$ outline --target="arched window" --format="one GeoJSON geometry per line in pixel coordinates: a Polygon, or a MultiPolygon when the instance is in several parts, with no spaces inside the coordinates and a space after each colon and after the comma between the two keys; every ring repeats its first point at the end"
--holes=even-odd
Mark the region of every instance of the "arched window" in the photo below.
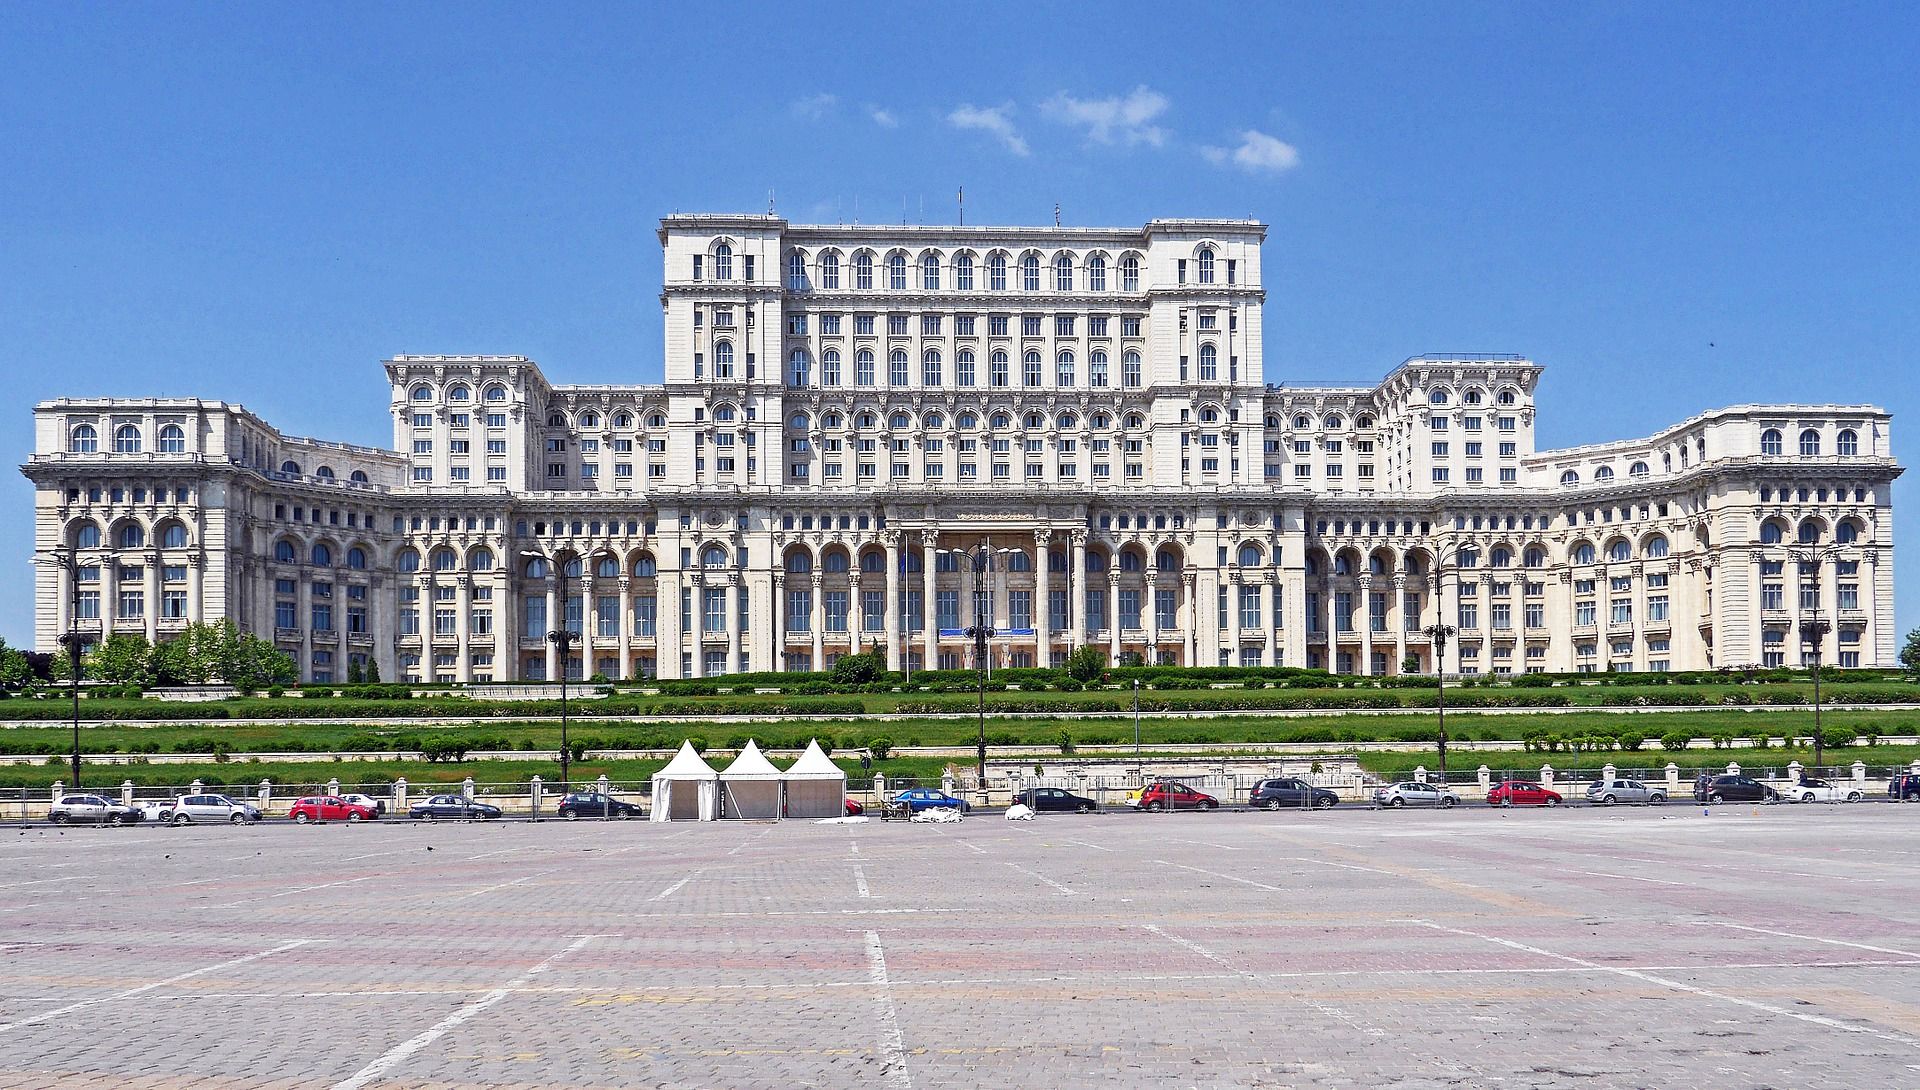
{"type": "Polygon", "coordinates": [[[717,407],[714,412],[714,418],[716,422],[725,423],[732,422],[735,418],[735,411],[732,406],[723,404],[717,407]]]}
{"type": "Polygon", "coordinates": [[[1108,353],[1103,349],[1096,348],[1090,352],[1089,363],[1089,385],[1094,388],[1101,389],[1107,388],[1109,383],[1108,353]]]}
{"type": "Polygon", "coordinates": [[[1497,546],[1490,552],[1489,559],[1490,566],[1494,568],[1506,568],[1511,566],[1513,557],[1512,550],[1505,546],[1497,546]]]}
{"type": "Polygon", "coordinates": [[[1595,481],[1604,481],[1611,480],[1614,476],[1614,472],[1610,466],[1602,465],[1595,470],[1594,477],[1595,481]]]}
{"type": "Polygon", "coordinates": [[[498,384],[494,384],[487,387],[484,394],[485,400],[489,402],[504,402],[507,398],[507,392],[504,386],[498,384]]]}
{"type": "Polygon", "coordinates": [[[1041,286],[1040,269],[1040,260],[1037,254],[1030,253],[1022,259],[1022,281],[1024,290],[1031,292],[1039,291],[1041,286]]]}
{"type": "Polygon", "coordinates": [[[167,424],[159,430],[157,442],[157,450],[162,453],[184,453],[186,448],[186,441],[184,429],[176,424],[167,424]]]}
{"type": "Polygon", "coordinates": [[[551,428],[563,428],[567,426],[567,419],[563,412],[556,411],[550,411],[547,417],[547,426],[551,428]]]}
{"type": "Polygon", "coordinates": [[[1127,388],[1140,388],[1143,380],[1142,363],[1140,353],[1134,350],[1128,350],[1123,357],[1123,386],[1127,388]]]}
{"type": "Polygon", "coordinates": [[[1252,567],[1259,566],[1262,561],[1262,555],[1260,549],[1252,544],[1243,544],[1239,550],[1238,562],[1241,567],[1252,567]]]}
{"type": "Polygon", "coordinates": [[[787,269],[787,288],[791,291],[802,291],[806,289],[806,263],[805,258],[800,252],[796,251],[789,254],[787,269]]]}
{"type": "Polygon", "coordinates": [[[713,255],[714,278],[720,280],[730,280],[732,276],[732,265],[733,251],[729,244],[722,242],[714,248],[713,255]]]}
{"type": "Polygon", "coordinates": [[[1590,565],[1596,562],[1596,549],[1591,543],[1581,542],[1576,545],[1572,552],[1572,562],[1576,565],[1590,565]]]}
{"type": "Polygon", "coordinates": [[[330,466],[324,465],[317,467],[315,475],[319,478],[325,480],[335,480],[335,472],[330,466]]]}
{"type": "Polygon", "coordinates": [[[856,352],[856,367],[855,386],[871,387],[875,384],[875,358],[873,353],[870,349],[862,348],[856,352]]]}
{"type": "Polygon", "coordinates": [[[1579,474],[1575,471],[1570,469],[1565,471],[1561,475],[1560,480],[1561,486],[1570,486],[1577,485],[1580,479],[1579,474]]]}
{"type": "Polygon", "coordinates": [[[367,566],[367,555],[364,549],[356,546],[349,549],[346,555],[346,566],[352,570],[364,570],[367,566]]]}
{"type": "Polygon", "coordinates": [[[1821,525],[1815,520],[1810,518],[1802,521],[1797,530],[1797,539],[1799,544],[1818,544],[1821,534],[1821,525]]]}
{"type": "Polygon", "coordinates": [[[94,549],[99,547],[101,543],[101,531],[97,524],[90,522],[83,522],[76,527],[73,536],[75,549],[94,549]]]}
{"type": "Polygon", "coordinates": [[[929,348],[923,354],[923,371],[922,382],[925,387],[936,388],[942,385],[943,376],[942,371],[942,359],[940,351],[934,348],[929,348]]]}
{"type": "Polygon", "coordinates": [[[1023,385],[1029,387],[1037,387],[1042,384],[1043,374],[1043,367],[1040,353],[1036,350],[1028,350],[1023,357],[1023,385]]]}
{"type": "Polygon", "coordinates": [[[1760,442],[1761,454],[1766,455],[1781,455],[1783,451],[1783,440],[1782,433],[1777,429],[1770,428],[1763,431],[1760,442]]]}
{"type": "Polygon", "coordinates": [[[291,564],[297,562],[297,553],[292,541],[282,540],[275,543],[274,550],[274,560],[279,563],[291,564]]]}
{"type": "Polygon", "coordinates": [[[599,427],[599,418],[596,412],[588,410],[581,414],[579,420],[579,424],[582,429],[594,429],[599,427]]]}
{"type": "Polygon", "coordinates": [[[1513,406],[1516,402],[1516,394],[1511,390],[1502,390],[1499,394],[1497,400],[1499,405],[1504,406],[1513,406]]]}
{"type": "Polygon", "coordinates": [[[1649,476],[1650,470],[1648,464],[1643,461],[1636,461],[1630,466],[1629,475],[1632,478],[1644,478],[1649,476]]]}
{"type": "MultiPolygon", "coordinates": [[[[527,559],[524,568],[524,575],[530,579],[544,579],[550,577],[552,573],[552,563],[545,557],[532,557],[527,559]]],[[[413,561],[417,568],[418,561],[416,556],[413,561]]]]}
{"type": "Polygon", "coordinates": [[[962,291],[972,291],[974,287],[974,260],[972,255],[967,253],[961,253],[954,259],[955,281],[956,289],[962,291]]]}
{"type": "Polygon", "coordinates": [[[319,567],[331,567],[333,562],[333,556],[330,546],[324,543],[317,543],[312,546],[310,554],[312,565],[319,567]]]}
{"type": "Polygon", "coordinates": [[[448,388],[448,401],[463,403],[470,399],[470,391],[468,387],[462,384],[456,384],[448,388]]]}
{"type": "Polygon", "coordinates": [[[1323,426],[1326,430],[1333,431],[1339,430],[1344,425],[1344,419],[1339,413],[1329,413],[1323,419],[1323,426]]]}
{"type": "Polygon", "coordinates": [[[1107,290],[1106,270],[1107,266],[1105,257],[1100,255],[1093,255],[1087,263],[1088,285],[1088,290],[1094,292],[1103,292],[1107,290]]]}
{"type": "Polygon", "coordinates": [[[1655,534],[1646,540],[1643,547],[1645,555],[1648,559],[1665,559],[1669,554],[1669,542],[1663,535],[1655,534]]]}
{"type": "Polygon", "coordinates": [[[1120,553],[1120,570],[1124,572],[1136,572],[1141,571],[1144,565],[1142,555],[1132,550],[1127,550],[1120,553]]]}
{"type": "Polygon", "coordinates": [[[420,567],[420,557],[417,551],[411,548],[403,549],[397,556],[395,564],[396,572],[409,573],[418,571],[420,567]]]}
{"type": "Polygon", "coordinates": [[[707,568],[724,567],[727,562],[727,555],[725,550],[717,545],[709,545],[702,553],[702,566],[707,568]]]}
{"type": "Polygon", "coordinates": [[[1608,544],[1608,558],[1610,562],[1618,563],[1627,561],[1631,558],[1632,550],[1630,543],[1623,539],[1616,539],[1608,544]]]}
{"type": "Polygon", "coordinates": [[[854,261],[854,287],[858,290],[871,290],[873,286],[873,257],[871,253],[863,251],[856,255],[854,261]]]}
{"type": "Polygon", "coordinates": [[[1074,353],[1069,350],[1063,350],[1058,353],[1056,364],[1056,384],[1063,388],[1072,388],[1075,384],[1075,362],[1074,353]]]}
{"type": "Polygon", "coordinates": [[[412,387],[411,400],[417,403],[429,402],[433,400],[433,392],[430,386],[423,384],[412,387]]]}
{"type": "Polygon", "coordinates": [[[905,412],[895,412],[889,418],[888,426],[890,430],[901,431],[909,429],[911,425],[911,419],[909,414],[905,412]]]}
{"type": "Polygon", "coordinates": [[[1055,290],[1065,292],[1073,291],[1073,268],[1071,255],[1062,251],[1054,260],[1055,290]]]}
{"type": "Polygon", "coordinates": [[[823,558],[823,569],[829,573],[845,573],[849,567],[849,558],[844,550],[836,548],[826,553],[823,558]]]}
{"type": "Polygon", "coordinates": [[[988,262],[989,290],[998,291],[1003,291],[1007,289],[1007,257],[1003,252],[990,255],[988,262]]]}
{"type": "Polygon", "coordinates": [[[884,561],[884,556],[882,552],[869,550],[860,557],[860,568],[863,573],[884,574],[885,570],[884,561]]]}
{"type": "Polygon", "coordinates": [[[1443,405],[1448,404],[1450,397],[1450,393],[1445,387],[1438,387],[1430,391],[1429,396],[1429,403],[1432,405],[1443,405]]]}
{"type": "Polygon", "coordinates": [[[1121,266],[1121,291],[1136,292],[1140,290],[1140,259],[1136,256],[1130,255],[1122,259],[1121,266]]]}
{"type": "Polygon", "coordinates": [[[812,571],[813,565],[811,556],[803,550],[796,550],[788,554],[785,563],[785,570],[790,574],[807,574],[812,571]]]}
{"type": "Polygon", "coordinates": [[[1857,523],[1851,520],[1839,522],[1836,528],[1835,541],[1840,544],[1852,544],[1858,540],[1859,530],[1857,523]]]}
{"type": "Polygon", "coordinates": [[[138,426],[134,424],[128,423],[117,426],[114,433],[114,453],[140,453],[142,448],[141,432],[138,426]]]}
{"type": "Polygon", "coordinates": [[[139,524],[130,522],[121,526],[118,534],[117,543],[118,547],[123,549],[144,547],[145,541],[145,531],[139,524]]]}
{"type": "Polygon", "coordinates": [[[1215,253],[1210,247],[1204,247],[1199,250],[1197,257],[1198,283],[1203,284],[1214,284],[1215,272],[1215,253]]]}
{"type": "Polygon", "coordinates": [[[937,411],[932,411],[925,414],[923,421],[924,428],[931,431],[944,427],[945,422],[943,414],[937,411]]]}
{"type": "Polygon", "coordinates": [[[1547,555],[1545,549],[1538,546],[1530,546],[1524,553],[1524,566],[1528,568],[1540,568],[1545,566],[1547,555]]]}
{"type": "Polygon", "coordinates": [[[1817,430],[1811,429],[1805,429],[1799,435],[1799,453],[1803,456],[1817,456],[1820,452],[1820,436],[1817,430]]]}
{"type": "Polygon", "coordinates": [[[1478,568],[1480,557],[1477,549],[1466,548],[1460,550],[1458,554],[1458,566],[1462,568],[1478,568]]]}
{"type": "Polygon", "coordinates": [[[451,571],[458,568],[458,558],[452,550],[447,548],[435,549],[431,556],[431,566],[434,571],[451,571]]]}
{"type": "Polygon", "coordinates": [[[364,471],[358,470],[354,470],[349,477],[350,483],[357,484],[365,484],[369,483],[369,477],[364,471]]]}
{"type": "Polygon", "coordinates": [[[642,554],[633,561],[633,576],[641,578],[654,578],[657,573],[657,566],[654,557],[649,554],[642,554]]]}
{"type": "Polygon", "coordinates": [[[934,291],[941,288],[940,263],[938,255],[931,253],[922,256],[921,263],[923,290],[934,291]]]}
{"type": "Polygon", "coordinates": [[[718,341],[713,345],[714,363],[714,377],[718,379],[728,379],[733,377],[734,369],[734,349],[729,341],[718,341]]]}
{"type": "Polygon", "coordinates": [[[1178,571],[1180,567],[1179,559],[1172,550],[1162,549],[1156,554],[1156,567],[1158,571],[1165,573],[1178,571]]]}
{"type": "Polygon", "coordinates": [[[92,425],[83,423],[74,427],[70,434],[69,451],[76,453],[95,453],[98,449],[98,438],[96,430],[92,425]]]}
{"type": "Polygon", "coordinates": [[[894,348],[889,355],[889,383],[896,387],[904,387],[908,385],[910,380],[910,363],[908,354],[904,349],[894,348]]]}
{"type": "Polygon", "coordinates": [[[903,291],[907,289],[907,260],[904,254],[895,253],[888,258],[889,286],[890,290],[903,291]]]}
{"type": "Polygon", "coordinates": [[[607,579],[617,578],[620,572],[620,565],[616,558],[609,556],[604,556],[596,559],[594,566],[594,573],[596,578],[607,579]]]}
{"type": "Polygon", "coordinates": [[[297,462],[291,460],[287,460],[282,463],[280,467],[280,473],[291,476],[299,476],[301,473],[301,468],[297,462]]]}
{"type": "Polygon", "coordinates": [[[467,566],[469,571],[478,572],[492,571],[495,567],[495,557],[491,550],[485,547],[477,547],[469,552],[467,566]]]}
{"type": "Polygon", "coordinates": [[[1217,348],[1211,343],[1205,343],[1200,348],[1198,377],[1200,381],[1217,381],[1217,348]]]}
{"type": "Polygon", "coordinates": [[[838,387],[841,383],[841,356],[838,349],[830,347],[823,350],[820,382],[823,387],[838,387]]]}
{"type": "Polygon", "coordinates": [[[582,576],[584,570],[581,558],[576,555],[568,558],[562,566],[562,574],[568,578],[578,578],[582,576]]]}
{"type": "Polygon", "coordinates": [[[1843,429],[1836,436],[1836,454],[1849,457],[1859,455],[1859,442],[1857,432],[1851,429],[1843,429]]]}
{"type": "Polygon", "coordinates": [[[161,533],[160,544],[162,548],[177,549],[186,547],[188,543],[188,537],[186,529],[183,524],[176,522],[166,524],[161,533]]]}
{"type": "Polygon", "coordinates": [[[1483,393],[1478,389],[1468,389],[1463,396],[1463,403],[1470,406],[1477,406],[1483,403],[1483,393]]]}
{"type": "Polygon", "coordinates": [[[840,285],[840,266],[838,254],[830,251],[821,255],[819,259],[819,267],[822,287],[828,289],[838,289],[840,285]]]}
{"type": "Polygon", "coordinates": [[[810,362],[806,351],[801,348],[796,348],[791,351],[789,359],[789,386],[803,388],[810,384],[811,376],[810,362]]]}
{"type": "Polygon", "coordinates": [[[1762,524],[1760,531],[1760,543],[1769,545],[1780,544],[1784,539],[1784,529],[1781,523],[1771,520],[1762,524]]]}

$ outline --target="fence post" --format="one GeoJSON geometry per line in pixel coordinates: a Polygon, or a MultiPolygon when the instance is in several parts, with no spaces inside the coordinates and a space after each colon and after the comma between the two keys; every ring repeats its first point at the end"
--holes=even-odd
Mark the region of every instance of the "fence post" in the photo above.
{"type": "Polygon", "coordinates": [[[1739,763],[1730,761],[1727,766],[1727,774],[1732,775],[1738,775],[1740,771],[1739,763]]]}
{"type": "Polygon", "coordinates": [[[1788,763],[1787,770],[1787,779],[1789,784],[1796,785],[1801,783],[1804,778],[1804,767],[1797,759],[1788,763]]]}
{"type": "Polygon", "coordinates": [[[1609,782],[1615,779],[1617,770],[1615,765],[1610,762],[1603,766],[1603,778],[1609,782]]]}
{"type": "Polygon", "coordinates": [[[1555,772],[1550,764],[1543,764],[1541,771],[1540,781],[1543,786],[1550,789],[1553,785],[1555,772]]]}
{"type": "Polygon", "coordinates": [[[64,782],[56,779],[51,786],[50,795],[50,803],[57,803],[64,793],[64,782]]]}
{"type": "Polygon", "coordinates": [[[328,779],[327,788],[327,794],[330,796],[336,796],[340,794],[339,785],[339,781],[337,777],[328,779]]]}
{"type": "Polygon", "coordinates": [[[533,819],[538,821],[543,794],[543,781],[541,776],[534,774],[529,780],[531,810],[533,819]]]}
{"type": "Polygon", "coordinates": [[[1667,782],[1669,799],[1677,795],[1679,788],[1679,769],[1676,763],[1669,761],[1664,768],[1667,782]]]}
{"type": "Polygon", "coordinates": [[[122,805],[131,806],[133,797],[133,785],[131,780],[123,780],[121,787],[121,799],[122,805]]]}
{"type": "Polygon", "coordinates": [[[271,799],[272,787],[270,779],[261,779],[258,789],[258,796],[259,808],[263,814],[267,812],[271,799]]]}
{"type": "Polygon", "coordinates": [[[951,772],[944,772],[941,780],[943,792],[949,795],[953,795],[954,785],[954,781],[951,772]]]}
{"type": "Polygon", "coordinates": [[[1866,776],[1866,767],[1863,761],[1856,760],[1851,767],[1853,781],[1856,789],[1864,789],[1866,776]]]}
{"type": "Polygon", "coordinates": [[[472,799],[475,793],[475,783],[470,775],[464,779],[462,786],[462,792],[465,798],[472,799]]]}
{"type": "Polygon", "coordinates": [[[884,806],[886,795],[886,778],[883,772],[876,771],[872,777],[873,789],[877,802],[884,806]]]}
{"type": "Polygon", "coordinates": [[[198,794],[203,793],[204,789],[203,782],[197,778],[191,782],[189,794],[198,794]]]}
{"type": "Polygon", "coordinates": [[[1428,775],[1428,771],[1424,765],[1416,767],[1413,773],[1413,779],[1417,782],[1423,783],[1427,782],[1428,775]]]}
{"type": "Polygon", "coordinates": [[[392,796],[396,814],[408,810],[408,781],[403,777],[397,777],[392,788],[392,796]]]}
{"type": "Polygon", "coordinates": [[[604,796],[610,796],[610,787],[608,777],[603,773],[597,779],[598,792],[604,796]]]}

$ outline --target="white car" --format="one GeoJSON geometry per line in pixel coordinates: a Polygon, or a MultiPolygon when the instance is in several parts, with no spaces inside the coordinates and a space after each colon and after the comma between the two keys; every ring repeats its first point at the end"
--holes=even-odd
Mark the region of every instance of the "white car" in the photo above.
{"type": "Polygon", "coordinates": [[[374,811],[376,815],[384,815],[387,809],[387,801],[363,794],[344,794],[340,796],[344,801],[367,807],[374,811]]]}
{"type": "Polygon", "coordinates": [[[1863,791],[1849,784],[1837,783],[1807,776],[1796,784],[1782,784],[1776,788],[1782,800],[1794,802],[1855,802],[1863,799],[1863,791]]]}
{"type": "MultiPolygon", "coordinates": [[[[216,823],[243,824],[260,821],[263,815],[257,807],[219,794],[180,795],[171,802],[171,824],[178,826],[196,823],[216,823]]],[[[168,818],[157,818],[164,821],[168,818]]]]}

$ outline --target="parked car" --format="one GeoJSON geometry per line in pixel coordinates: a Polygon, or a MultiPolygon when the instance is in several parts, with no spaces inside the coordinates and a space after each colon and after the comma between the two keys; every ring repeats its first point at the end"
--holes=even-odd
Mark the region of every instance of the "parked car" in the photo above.
{"type": "Polygon", "coordinates": [[[171,797],[163,800],[154,800],[138,801],[134,804],[142,813],[144,821],[162,824],[170,823],[172,817],[174,801],[171,797]]]}
{"type": "Polygon", "coordinates": [[[444,819],[467,820],[500,818],[502,812],[499,807],[469,799],[462,795],[446,794],[432,796],[412,806],[409,812],[412,818],[429,820],[444,819]]]}
{"type": "Polygon", "coordinates": [[[350,793],[339,796],[346,801],[373,809],[377,817],[385,814],[387,806],[386,800],[364,794],[350,793]]]}
{"type": "Polygon", "coordinates": [[[911,813],[918,813],[924,810],[940,808],[957,809],[963,813],[970,812],[970,804],[962,799],[958,799],[939,790],[928,788],[914,788],[901,792],[890,801],[897,806],[904,807],[911,813]]]}
{"type": "Polygon", "coordinates": [[[1658,805],[1667,802],[1667,794],[1664,789],[1633,780],[1596,780],[1586,787],[1586,795],[1589,802],[1604,805],[1627,803],[1658,805]]]}
{"type": "Polygon", "coordinates": [[[115,825],[135,824],[143,820],[144,814],[139,808],[115,802],[103,796],[87,794],[64,795],[49,807],[47,819],[52,824],[92,824],[115,825]]]}
{"type": "Polygon", "coordinates": [[[1261,781],[1251,789],[1248,800],[1250,806],[1274,810],[1305,807],[1328,808],[1338,804],[1338,795],[1330,789],[1316,787],[1296,778],[1275,778],[1261,781]]]}
{"type": "Polygon", "coordinates": [[[1057,812],[1090,813],[1099,809],[1099,804],[1093,799],[1077,795],[1058,788],[1028,788],[1014,796],[1013,801],[1027,806],[1037,812],[1057,812]]]}
{"type": "Polygon", "coordinates": [[[622,801],[597,792],[571,793],[562,798],[557,809],[558,815],[564,819],[589,818],[625,818],[646,816],[643,808],[635,804],[622,801]]]}
{"type": "Polygon", "coordinates": [[[844,801],[844,812],[845,816],[858,816],[864,814],[864,806],[858,801],[848,796],[844,801]]]}
{"type": "Polygon", "coordinates": [[[1776,790],[1785,801],[1804,802],[1855,802],[1863,799],[1863,792],[1849,784],[1836,784],[1824,779],[1804,776],[1797,784],[1788,784],[1776,790]]]}
{"type": "Polygon", "coordinates": [[[1920,800],[1920,773],[1906,772],[1894,774],[1890,779],[1887,793],[1890,798],[1900,801],[1911,801],[1920,800]]]}
{"type": "Polygon", "coordinates": [[[1147,811],[1178,810],[1182,809],[1213,810],[1219,806],[1218,799],[1177,781],[1156,781],[1145,788],[1134,803],[1137,808],[1147,811]]]}
{"type": "Polygon", "coordinates": [[[305,824],[311,822],[340,821],[354,823],[375,818],[377,814],[372,808],[350,802],[340,796],[310,796],[296,799],[289,811],[289,817],[297,823],[305,824]]]}
{"type": "Polygon", "coordinates": [[[223,822],[233,824],[242,824],[260,821],[263,815],[257,807],[234,800],[224,795],[198,794],[177,797],[171,804],[170,823],[177,826],[199,822],[223,822]]]}
{"type": "Polygon", "coordinates": [[[1403,781],[1384,786],[1376,790],[1373,801],[1376,806],[1395,808],[1414,806],[1449,808],[1462,802],[1460,797],[1449,789],[1444,789],[1439,785],[1417,781],[1403,781]]]}
{"type": "Polygon", "coordinates": [[[1697,801],[1709,803],[1734,802],[1775,802],[1780,797],[1775,789],[1744,775],[1724,774],[1706,778],[1695,785],[1694,796],[1697,801]]]}
{"type": "Polygon", "coordinates": [[[1552,807],[1560,805],[1564,801],[1562,795],[1534,781],[1505,780],[1491,786],[1487,795],[1487,804],[1501,807],[1524,806],[1541,806],[1552,807]]]}

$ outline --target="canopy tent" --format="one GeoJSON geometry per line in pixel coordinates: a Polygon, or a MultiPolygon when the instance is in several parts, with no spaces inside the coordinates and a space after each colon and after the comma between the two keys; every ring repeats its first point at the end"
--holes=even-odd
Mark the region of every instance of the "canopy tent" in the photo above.
{"type": "Polygon", "coordinates": [[[814,739],[800,757],[785,773],[787,804],[787,816],[798,818],[840,817],[844,814],[846,779],[844,771],[832,762],[814,739]]]}
{"type": "Polygon", "coordinates": [[[772,819],[780,817],[783,774],[764,755],[751,738],[731,764],[719,774],[723,816],[729,818],[756,819],[772,819]]]}
{"type": "Polygon", "coordinates": [[[690,741],[683,741],[683,745],[673,759],[652,777],[653,803],[650,819],[655,821],[689,820],[708,821],[716,819],[718,775],[692,747],[690,741]]]}

